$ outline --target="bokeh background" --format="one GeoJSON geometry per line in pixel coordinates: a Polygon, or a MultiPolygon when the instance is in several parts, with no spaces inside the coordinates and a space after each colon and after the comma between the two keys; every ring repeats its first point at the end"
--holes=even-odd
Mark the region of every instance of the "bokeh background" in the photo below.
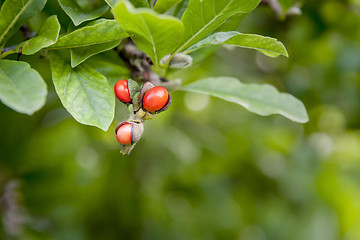
{"type": "MultiPolygon", "coordinates": [[[[110,239],[137,239],[152,240],[167,239],[312,240],[360,240],[360,0],[309,0],[301,3],[302,14],[280,19],[268,5],[262,5],[244,19],[239,28],[241,32],[256,33],[277,38],[286,45],[291,58],[269,58],[250,50],[223,48],[190,69],[176,73],[173,77],[181,77],[185,83],[209,76],[234,76],[245,82],[270,83],[283,92],[289,92],[304,102],[311,121],[306,124],[298,124],[279,116],[262,117],[248,112],[240,106],[217,99],[179,91],[172,94],[173,103],[169,110],[146,123],[143,137],[129,157],[120,155],[113,130],[118,122],[126,118],[124,106],[117,104],[116,120],[107,132],[77,123],[64,109],[55,93],[50,74],[48,61],[38,55],[31,57],[21,56],[42,74],[48,85],[49,94],[46,106],[32,116],[20,114],[0,104],[0,207],[1,216],[0,239],[57,239],[61,240],[110,239]]],[[[49,1],[42,15],[58,14],[62,23],[71,22],[55,1],[49,1]]]]}

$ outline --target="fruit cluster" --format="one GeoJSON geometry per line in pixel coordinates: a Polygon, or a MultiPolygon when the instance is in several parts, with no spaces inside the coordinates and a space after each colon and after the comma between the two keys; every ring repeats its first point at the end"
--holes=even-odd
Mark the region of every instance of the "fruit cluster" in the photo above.
{"type": "Polygon", "coordinates": [[[121,122],[117,127],[115,131],[117,140],[121,145],[121,153],[125,154],[129,154],[135,145],[140,139],[143,132],[143,124],[145,120],[153,118],[154,114],[159,113],[169,108],[171,101],[171,97],[166,88],[160,86],[156,86],[150,82],[145,82],[141,87],[133,80],[122,79],[115,84],[114,89],[116,97],[122,102],[128,105],[129,115],[128,120],[121,122]]]}

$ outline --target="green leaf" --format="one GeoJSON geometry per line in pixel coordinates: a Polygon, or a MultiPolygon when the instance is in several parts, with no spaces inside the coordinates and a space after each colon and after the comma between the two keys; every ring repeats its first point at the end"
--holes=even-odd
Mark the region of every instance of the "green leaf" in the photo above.
{"type": "Polygon", "coordinates": [[[202,48],[196,51],[191,53],[190,55],[193,59],[193,63],[192,65],[194,66],[199,63],[200,63],[205,59],[214,53],[219,47],[220,46],[214,45],[204,48],[202,48]]]}
{"type": "Polygon", "coordinates": [[[119,80],[124,78],[128,78],[130,77],[130,73],[129,69],[125,66],[125,63],[112,52],[106,52],[103,54],[101,54],[94,56],[88,60],[87,60],[86,64],[93,68],[96,71],[102,74],[107,78],[110,83],[111,86],[115,86],[113,85],[119,80]]]}
{"type": "Polygon", "coordinates": [[[187,9],[183,15],[181,20],[184,25],[184,37],[180,46],[177,51],[178,52],[182,51],[193,45],[197,42],[204,38],[219,27],[222,24],[231,16],[237,13],[245,13],[250,12],[259,4],[260,0],[223,0],[219,1],[209,0],[190,0],[189,5],[187,9]]]}
{"type": "Polygon", "coordinates": [[[29,55],[31,55],[37,52],[43,48],[47,47],[53,44],[57,41],[61,27],[58,21],[57,16],[53,16],[49,17],[43,24],[40,29],[37,36],[33,38],[32,38],[20,45],[22,48],[22,54],[29,55]]]}
{"type": "Polygon", "coordinates": [[[118,0],[105,0],[106,3],[112,8],[115,6],[118,0]]]}
{"type": "Polygon", "coordinates": [[[95,45],[84,47],[75,48],[71,49],[71,65],[73,68],[77,66],[92,56],[105,51],[112,49],[118,45],[120,44],[121,40],[117,40],[109,42],[95,45]]]}
{"type": "Polygon", "coordinates": [[[253,49],[257,50],[263,53],[268,56],[273,57],[277,57],[281,55],[288,57],[288,53],[287,53],[286,49],[282,43],[276,39],[253,34],[244,34],[237,32],[233,31],[231,32],[219,32],[212,35],[199,42],[192,46],[183,53],[187,54],[196,51],[204,47],[211,45],[217,45],[226,44],[238,47],[253,49]]]}
{"type": "Polygon", "coordinates": [[[4,42],[20,28],[25,22],[36,14],[41,11],[45,4],[47,0],[6,0],[1,7],[0,14],[0,43],[4,42]]]}
{"type": "Polygon", "coordinates": [[[216,28],[216,32],[221,32],[236,31],[239,27],[243,19],[247,16],[248,16],[248,13],[236,13],[238,14],[233,15],[229,18],[217,29],[216,28]]]}
{"type": "Polygon", "coordinates": [[[50,63],[52,72],[52,76],[56,91],[63,105],[74,118],[79,122],[83,124],[95,126],[100,128],[106,132],[114,117],[115,100],[113,90],[105,77],[91,68],[90,66],[83,64],[73,69],[71,65],[54,52],[51,52],[50,59],[50,63]]]}
{"type": "Polygon", "coordinates": [[[281,93],[273,86],[266,84],[261,85],[255,84],[247,84],[241,83],[238,79],[229,77],[220,77],[216,78],[209,78],[197,81],[183,87],[182,90],[186,91],[206,94],[220,98],[230,102],[233,102],[243,106],[251,112],[265,116],[273,114],[279,114],[284,116],[291,120],[302,123],[308,122],[308,116],[303,103],[291,95],[286,93],[281,93]]]}
{"type": "Polygon", "coordinates": [[[165,56],[175,50],[182,38],[183,30],[183,24],[176,18],[165,15],[160,15],[149,9],[136,9],[127,1],[123,1],[114,8],[114,15],[126,32],[128,32],[130,36],[137,45],[143,51],[151,58],[157,68],[159,61],[165,56]]]}
{"type": "MultiPolygon", "coordinates": [[[[149,8],[150,7],[149,4],[148,0],[130,0],[130,1],[134,7],[138,8],[145,7],[149,8]]],[[[116,5],[118,1],[121,1],[119,0],[105,0],[109,6],[113,7],[112,8],[116,5]]]]}
{"type": "Polygon", "coordinates": [[[189,0],[183,0],[178,4],[177,4],[174,10],[173,15],[174,16],[175,16],[180,19],[181,19],[181,18],[186,10],[189,4],[189,0]]]}
{"type": "Polygon", "coordinates": [[[159,13],[164,13],[171,9],[173,7],[181,2],[183,0],[158,0],[156,3],[155,7],[154,5],[154,10],[159,13]]]}
{"type": "Polygon", "coordinates": [[[18,112],[23,113],[30,115],[41,108],[45,104],[47,93],[47,87],[44,81],[37,71],[31,68],[29,64],[21,61],[6,60],[2,59],[0,62],[0,99],[4,104],[18,112]]]}
{"type": "Polygon", "coordinates": [[[59,38],[59,39],[55,44],[50,46],[49,49],[73,48],[78,47],[83,47],[98,44],[109,42],[122,39],[128,37],[128,35],[121,27],[119,23],[115,20],[105,20],[97,20],[92,24],[79,29],[59,38]]]}
{"type": "Polygon", "coordinates": [[[134,7],[139,8],[144,8],[148,7],[146,8],[150,7],[149,4],[148,0],[130,0],[130,1],[134,7]]]}
{"type": "Polygon", "coordinates": [[[109,9],[108,5],[105,5],[97,7],[93,9],[86,9],[81,7],[76,0],[58,0],[59,3],[61,7],[65,12],[71,19],[76,26],[77,26],[83,22],[94,19],[102,15],[109,9]]]}

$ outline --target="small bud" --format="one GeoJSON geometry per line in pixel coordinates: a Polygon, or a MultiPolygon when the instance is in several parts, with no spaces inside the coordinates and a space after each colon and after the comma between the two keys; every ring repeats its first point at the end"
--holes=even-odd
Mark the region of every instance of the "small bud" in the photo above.
{"type": "MultiPolygon", "coordinates": [[[[172,58],[169,64],[169,67],[175,69],[180,69],[187,68],[191,66],[193,62],[193,60],[191,56],[180,53],[178,53],[172,58]]],[[[161,61],[161,64],[164,65],[169,59],[170,55],[166,55],[161,61]]]]}
{"type": "Polygon", "coordinates": [[[288,10],[286,13],[287,16],[300,16],[302,13],[301,9],[299,7],[295,6],[294,6],[289,9],[288,10]]]}

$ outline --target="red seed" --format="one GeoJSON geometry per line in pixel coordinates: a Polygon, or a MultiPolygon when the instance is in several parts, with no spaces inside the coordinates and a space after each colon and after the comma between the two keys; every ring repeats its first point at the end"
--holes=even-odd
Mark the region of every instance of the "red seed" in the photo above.
{"type": "Polygon", "coordinates": [[[128,85],[128,80],[122,79],[115,83],[114,90],[115,94],[119,100],[125,103],[128,103],[132,101],[129,90],[128,85]]]}
{"type": "Polygon", "coordinates": [[[163,108],[167,103],[169,99],[169,94],[166,88],[159,86],[150,89],[146,92],[143,98],[143,106],[146,110],[150,112],[154,112],[159,110],[163,108]]]}
{"type": "Polygon", "coordinates": [[[129,144],[133,141],[131,140],[132,136],[132,124],[130,123],[129,123],[122,125],[118,130],[116,135],[117,139],[117,140],[120,144],[125,145],[129,144]]]}

